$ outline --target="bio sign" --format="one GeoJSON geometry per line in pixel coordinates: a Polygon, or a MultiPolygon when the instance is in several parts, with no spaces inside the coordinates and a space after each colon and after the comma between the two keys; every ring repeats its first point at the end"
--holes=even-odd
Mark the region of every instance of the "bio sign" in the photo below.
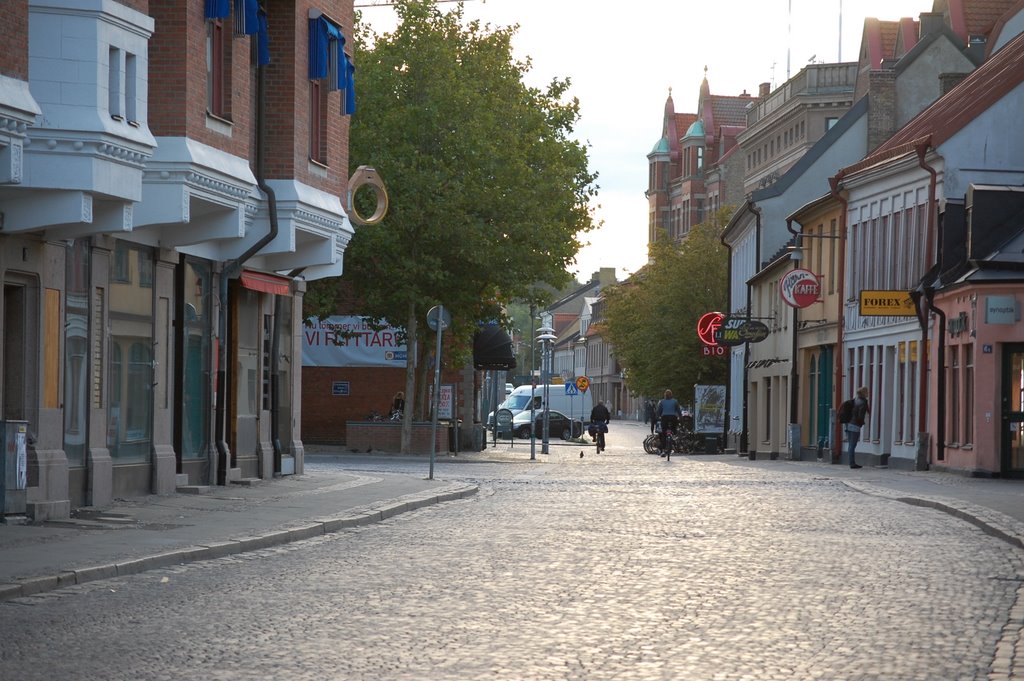
{"type": "Polygon", "coordinates": [[[724,316],[719,312],[708,312],[701,316],[697,325],[697,333],[699,338],[703,344],[702,353],[703,356],[722,356],[726,354],[727,348],[723,345],[719,345],[716,341],[716,335],[722,323],[724,316]]]}
{"type": "Polygon", "coordinates": [[[798,268],[787,272],[780,283],[780,293],[783,300],[787,305],[796,308],[804,308],[818,301],[822,289],[818,278],[812,271],[798,268]]]}
{"type": "Polygon", "coordinates": [[[765,340],[769,334],[768,326],[759,321],[727,317],[722,322],[716,332],[715,339],[720,345],[735,346],[745,343],[756,343],[765,340]]]}

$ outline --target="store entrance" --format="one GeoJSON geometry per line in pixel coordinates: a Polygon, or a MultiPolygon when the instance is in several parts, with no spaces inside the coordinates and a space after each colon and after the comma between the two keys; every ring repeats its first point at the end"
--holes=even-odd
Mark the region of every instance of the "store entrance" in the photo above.
{"type": "Polygon", "coordinates": [[[1001,402],[1002,414],[1001,472],[1004,477],[1024,478],[1024,344],[1009,344],[1004,346],[1003,365],[1002,398],[1001,402]]]}

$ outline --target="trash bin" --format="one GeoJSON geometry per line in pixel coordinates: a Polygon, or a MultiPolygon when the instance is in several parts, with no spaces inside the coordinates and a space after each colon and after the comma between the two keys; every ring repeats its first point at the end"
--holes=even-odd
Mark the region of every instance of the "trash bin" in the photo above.
{"type": "Polygon", "coordinates": [[[719,437],[716,435],[705,435],[704,444],[705,454],[717,454],[719,449],[719,437]]]}
{"type": "Polygon", "coordinates": [[[459,439],[462,421],[460,420],[453,420],[448,422],[448,432],[449,452],[458,453],[459,449],[459,439]]]}

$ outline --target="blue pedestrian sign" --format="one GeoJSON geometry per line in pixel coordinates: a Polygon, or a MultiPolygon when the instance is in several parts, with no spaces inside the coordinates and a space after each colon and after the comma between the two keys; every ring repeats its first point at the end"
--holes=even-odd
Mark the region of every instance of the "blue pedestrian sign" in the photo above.
{"type": "Polygon", "coordinates": [[[579,391],[576,385],[572,383],[566,383],[565,386],[565,394],[569,396],[575,396],[579,394],[579,391]]]}

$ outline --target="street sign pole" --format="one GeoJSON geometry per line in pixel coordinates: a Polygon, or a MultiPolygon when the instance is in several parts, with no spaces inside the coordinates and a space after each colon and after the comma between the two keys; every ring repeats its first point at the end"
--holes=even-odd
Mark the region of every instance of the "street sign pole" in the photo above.
{"type": "Polygon", "coordinates": [[[430,449],[429,472],[428,479],[433,480],[436,449],[436,442],[438,419],[438,411],[440,396],[440,378],[442,343],[442,333],[450,324],[450,314],[446,312],[442,304],[431,308],[426,316],[429,328],[436,331],[437,339],[436,344],[434,389],[432,427],[432,433],[430,449]]]}

